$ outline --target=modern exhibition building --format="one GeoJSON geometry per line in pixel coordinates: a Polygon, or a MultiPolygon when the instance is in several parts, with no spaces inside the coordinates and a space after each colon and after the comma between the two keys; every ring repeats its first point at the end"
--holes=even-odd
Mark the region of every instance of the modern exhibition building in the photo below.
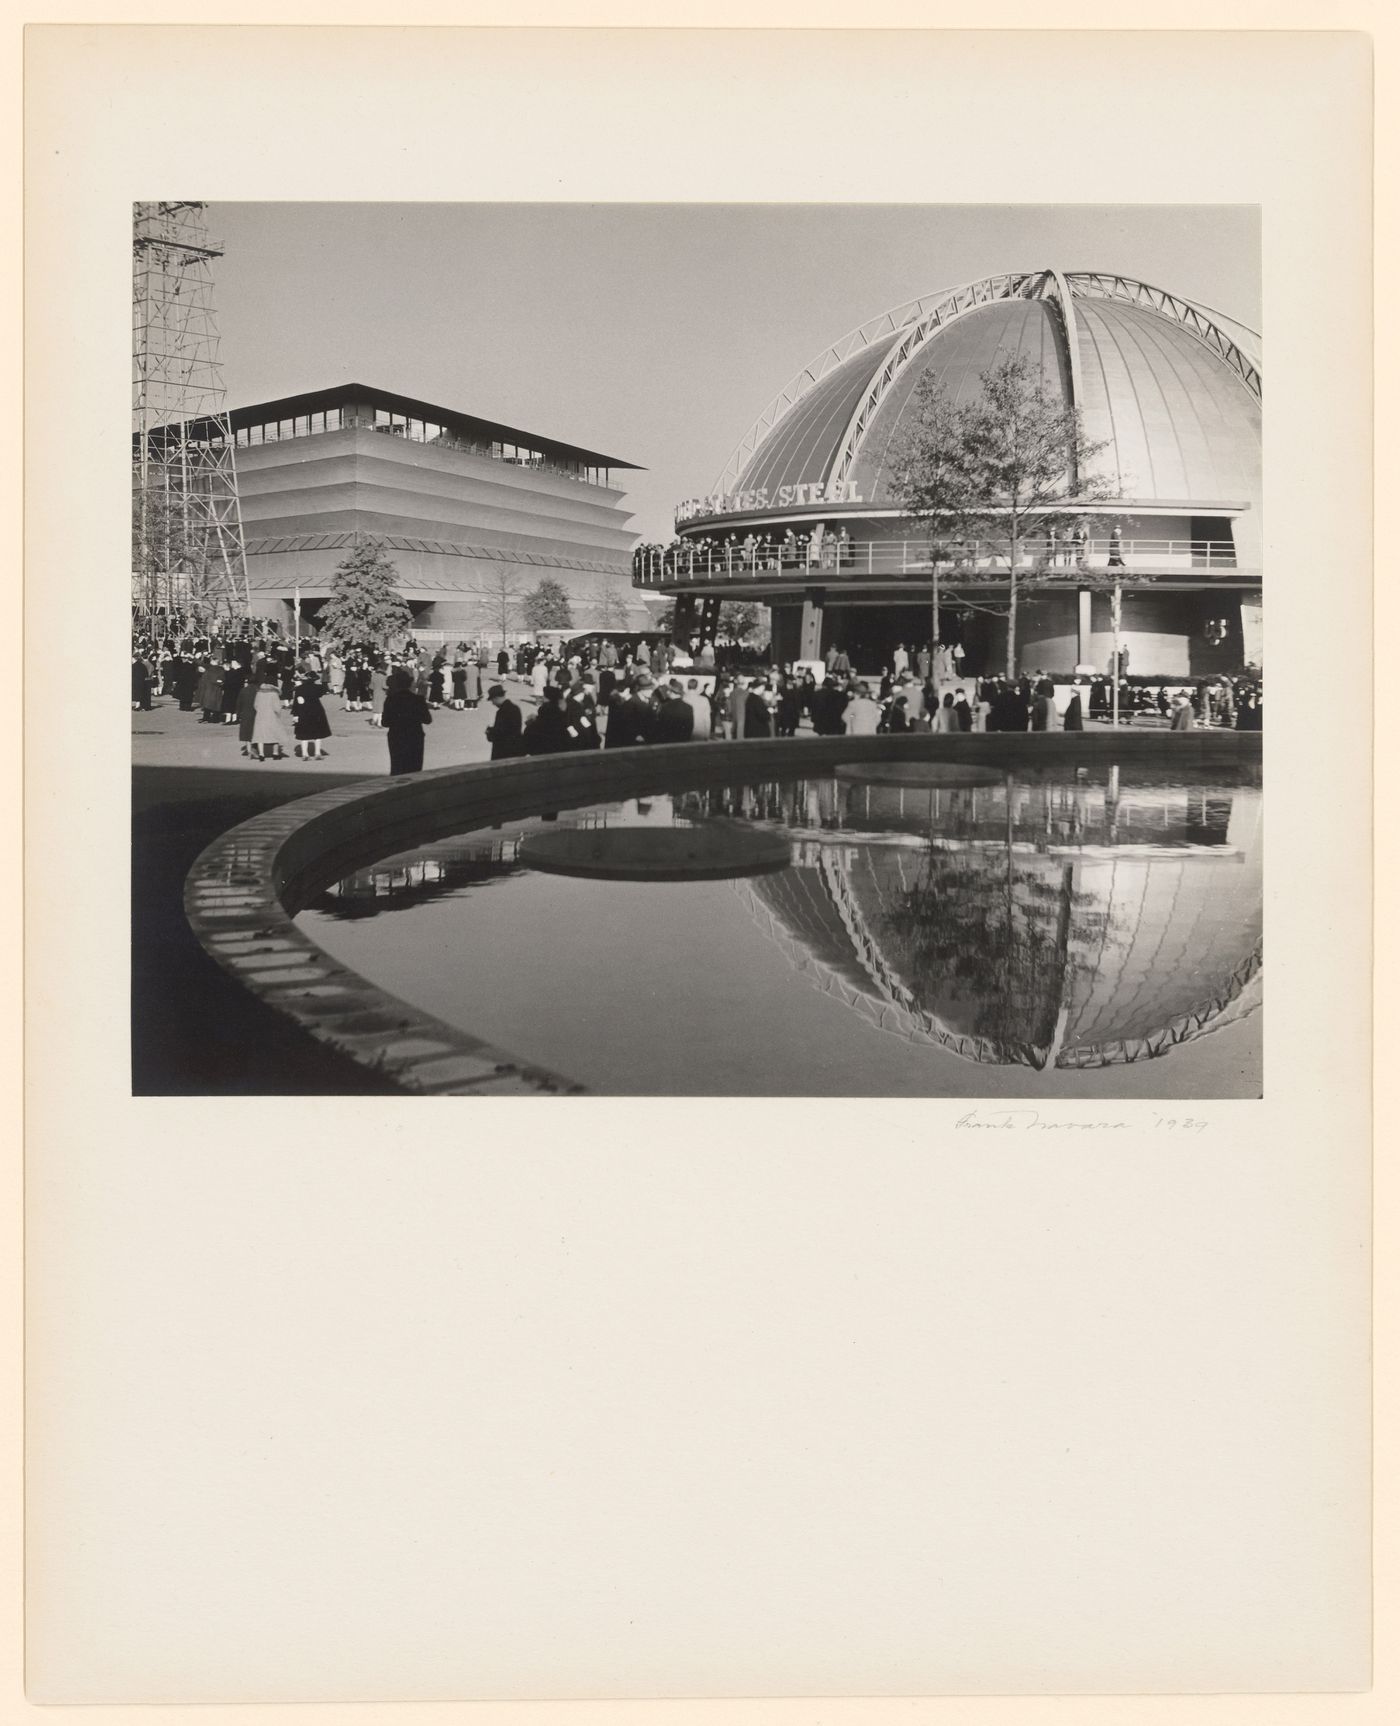
{"type": "Polygon", "coordinates": [[[376,541],[396,568],[399,590],[412,607],[416,630],[466,637],[522,630],[521,601],[544,577],[558,581],[569,595],[574,625],[580,629],[646,627],[649,614],[630,580],[630,556],[636,538],[615,477],[637,464],[453,410],[354,383],[236,409],[230,415],[252,611],[289,627],[298,595],[304,622],[311,624],[330,591],[337,566],[357,543],[376,541]]]}
{"type": "Polygon", "coordinates": [[[814,360],[767,408],[738,445],[712,493],[677,508],[677,545],[638,559],[637,584],[676,600],[678,633],[707,632],[723,598],[758,600],[771,607],[773,660],[817,659],[834,643],[846,649],[858,671],[878,671],[895,645],[927,642],[937,594],[940,640],[962,643],[967,673],[1003,669],[1007,626],[998,609],[1008,590],[1005,540],[964,538],[940,557],[935,586],[928,525],[902,512],[893,494],[892,445],[923,378],[935,377],[958,406],[977,400],[984,371],[1004,356],[1025,356],[1041,371],[1047,392],[1080,410],[1086,442],[1102,446],[1088,474],[1101,501],[1076,501],[1074,476],[1066,475],[1064,511],[1023,548],[1018,563],[1018,668],[1059,674],[1111,665],[1113,586],[1121,591],[1121,642],[1129,675],[1206,676],[1262,664],[1261,430],[1262,355],[1258,334],[1217,312],[1121,275],[1046,270],[994,277],[902,305],[861,326],[814,360]]]}

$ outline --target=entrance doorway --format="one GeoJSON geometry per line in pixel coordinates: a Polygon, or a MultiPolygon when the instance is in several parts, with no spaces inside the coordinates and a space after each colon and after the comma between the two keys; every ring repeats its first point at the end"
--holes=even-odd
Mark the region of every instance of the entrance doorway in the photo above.
{"type": "MultiPolygon", "coordinates": [[[[918,650],[931,642],[931,606],[902,605],[833,607],[825,613],[822,650],[834,642],[846,650],[854,667],[864,675],[878,676],[882,670],[892,666],[895,648],[902,644],[913,663],[918,650]]],[[[939,607],[939,638],[947,645],[959,644],[963,647],[962,672],[969,677],[981,676],[993,660],[996,619],[951,603],[939,607]]]]}

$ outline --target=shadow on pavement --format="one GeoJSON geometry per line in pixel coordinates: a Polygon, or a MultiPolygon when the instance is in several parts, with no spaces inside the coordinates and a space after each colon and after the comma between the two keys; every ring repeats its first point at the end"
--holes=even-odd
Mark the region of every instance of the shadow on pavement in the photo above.
{"type": "Polygon", "coordinates": [[[363,1067],[341,1057],[250,996],[207,957],[184,918],[182,899],[184,878],[199,853],[223,831],[267,809],[331,786],[354,783],[364,775],[281,770],[271,765],[268,778],[237,769],[135,767],[133,771],[132,838],[132,1087],[134,1095],[397,1095],[395,1087],[363,1067]]]}

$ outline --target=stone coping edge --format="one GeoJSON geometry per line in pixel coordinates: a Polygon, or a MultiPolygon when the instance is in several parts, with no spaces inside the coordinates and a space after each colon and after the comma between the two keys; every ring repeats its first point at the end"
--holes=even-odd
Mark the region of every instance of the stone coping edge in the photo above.
{"type": "Polygon", "coordinates": [[[185,917],[206,953],[261,1001],[343,1055],[382,1074],[406,1094],[468,1096],[581,1094],[583,1085],[525,1061],[394,996],[341,965],[299,930],[293,918],[313,896],[353,869],[416,844],[544,812],[707,784],[770,779],[864,761],[960,761],[1014,769],[1064,763],[1161,762],[1184,768],[1239,765],[1262,760],[1262,734],[1113,732],[883,736],[719,741],[607,750],[438,769],[396,779],[370,778],[283,804],[229,830],[204,850],[185,877],[185,917]]]}

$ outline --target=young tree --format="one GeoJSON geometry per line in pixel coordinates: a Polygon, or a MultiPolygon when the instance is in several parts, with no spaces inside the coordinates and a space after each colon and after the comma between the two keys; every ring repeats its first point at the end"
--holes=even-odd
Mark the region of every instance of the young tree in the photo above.
{"type": "Polygon", "coordinates": [[[503,565],[492,568],[475,591],[483,601],[492,621],[492,628],[498,632],[504,647],[508,635],[519,620],[521,603],[524,596],[510,567],[503,565]]]}
{"type": "Polygon", "coordinates": [[[522,605],[523,616],[527,628],[535,632],[546,630],[566,630],[574,627],[568,593],[560,582],[552,578],[541,578],[537,587],[525,596],[522,605]]]}
{"type": "Polygon", "coordinates": [[[1006,563],[1007,599],[998,605],[968,598],[968,588],[1003,580],[1000,569],[961,569],[956,577],[960,603],[1007,618],[1006,675],[1015,677],[1018,604],[1023,587],[1050,583],[1097,584],[1100,578],[1081,568],[1020,568],[1027,543],[1047,536],[1052,526],[1068,535],[1076,506],[1112,496],[1108,484],[1087,472],[1105,445],[1086,441],[1079,412],[1047,388],[1040,366],[1023,355],[1004,356],[982,373],[980,397],[969,403],[957,404],[936,374],[927,372],[914,393],[911,412],[892,439],[888,455],[895,498],[909,514],[927,522],[935,570],[963,540],[991,540],[1006,563]]]}
{"type": "Polygon", "coordinates": [[[602,576],[595,586],[594,610],[597,628],[604,631],[626,630],[629,619],[629,608],[617,578],[612,576],[602,576]]]}
{"type": "Polygon", "coordinates": [[[357,545],[348,557],[337,566],[332,591],[316,622],[319,631],[339,647],[384,650],[412,627],[412,610],[396,588],[397,571],[376,542],[368,541],[357,545]]]}

